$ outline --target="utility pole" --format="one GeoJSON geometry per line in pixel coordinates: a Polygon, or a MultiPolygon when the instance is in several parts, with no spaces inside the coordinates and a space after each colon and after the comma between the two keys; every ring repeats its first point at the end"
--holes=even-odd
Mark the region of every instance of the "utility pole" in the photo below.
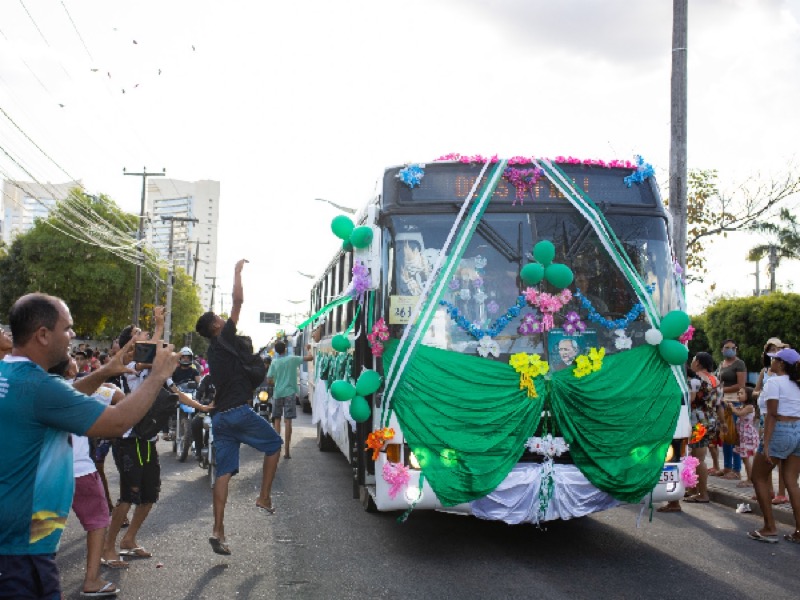
{"type": "Polygon", "coordinates": [[[672,68],[671,79],[671,134],[670,157],[669,207],[673,220],[673,251],[677,261],[685,273],[686,267],[687,223],[688,216],[687,205],[687,78],[688,0],[673,0],[672,68]]]}
{"type": "Polygon", "coordinates": [[[134,295],[133,314],[132,321],[133,325],[138,326],[141,307],[141,291],[142,285],[141,276],[142,266],[144,261],[143,244],[143,233],[145,210],[146,186],[146,180],[148,176],[164,176],[166,171],[164,167],[161,173],[149,173],[144,166],[141,173],[128,173],[124,167],[122,174],[132,176],[142,176],[141,207],[138,227],[137,242],[139,253],[139,260],[136,265],[135,286],[134,295]]]}
{"type": "Polygon", "coordinates": [[[174,242],[174,226],[175,222],[199,222],[197,218],[170,216],[161,216],[162,221],[170,222],[170,231],[168,251],[168,266],[166,307],[166,311],[164,335],[164,340],[168,342],[171,338],[172,304],[172,299],[174,279],[173,240],[174,242]]]}
{"type": "Polygon", "coordinates": [[[209,311],[213,312],[214,310],[215,293],[216,283],[216,276],[211,277],[207,276],[204,278],[213,280],[211,286],[212,290],[210,302],[209,311]]]}
{"type": "Polygon", "coordinates": [[[193,259],[194,264],[193,269],[193,273],[192,278],[194,283],[196,283],[198,264],[200,262],[199,255],[199,246],[201,243],[209,245],[210,241],[202,242],[198,239],[196,242],[196,248],[195,253],[193,259]]]}
{"type": "Polygon", "coordinates": [[[220,314],[224,313],[224,297],[231,294],[226,293],[221,291],[220,296],[220,314]]]}

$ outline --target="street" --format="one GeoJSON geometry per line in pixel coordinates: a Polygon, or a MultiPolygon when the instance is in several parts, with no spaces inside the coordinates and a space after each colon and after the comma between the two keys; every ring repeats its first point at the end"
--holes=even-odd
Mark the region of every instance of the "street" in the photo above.
{"type": "MultiPolygon", "coordinates": [[[[170,451],[171,443],[159,442],[163,481],[161,498],[137,538],[155,557],[131,561],[128,571],[103,569],[103,575],[121,586],[120,598],[164,599],[234,598],[369,599],[634,598],[797,598],[799,581],[800,547],[784,542],[775,545],[750,541],[744,533],[760,525],[760,519],[717,504],[684,506],[683,514],[655,514],[651,523],[646,513],[637,529],[638,506],[627,506],[569,522],[551,523],[543,530],[432,512],[414,511],[405,524],[397,524],[396,514],[367,514],[351,496],[350,467],[340,453],[319,453],[309,415],[299,413],[295,424],[291,460],[281,460],[272,494],[277,513],[269,517],[253,507],[260,480],[261,456],[247,447],[242,450],[242,472],[232,479],[225,527],[233,555],[228,557],[214,555],[208,542],[212,524],[211,493],[205,473],[191,459],[181,465],[170,451]]],[[[70,515],[58,558],[65,599],[80,598],[86,538],[74,515],[70,515]]],[[[113,491],[117,488],[116,473],[110,456],[105,465],[113,491]]],[[[781,533],[790,533],[790,526],[779,525],[781,533]]]]}

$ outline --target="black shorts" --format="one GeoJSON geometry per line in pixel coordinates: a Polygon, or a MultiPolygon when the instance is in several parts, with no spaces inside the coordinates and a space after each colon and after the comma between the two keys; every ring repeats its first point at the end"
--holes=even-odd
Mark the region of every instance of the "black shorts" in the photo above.
{"type": "Polygon", "coordinates": [[[161,481],[160,476],[160,466],[155,442],[146,441],[135,438],[123,438],[115,441],[117,451],[114,456],[120,479],[120,501],[124,503],[137,504],[151,504],[157,502],[159,497],[161,481]]]}

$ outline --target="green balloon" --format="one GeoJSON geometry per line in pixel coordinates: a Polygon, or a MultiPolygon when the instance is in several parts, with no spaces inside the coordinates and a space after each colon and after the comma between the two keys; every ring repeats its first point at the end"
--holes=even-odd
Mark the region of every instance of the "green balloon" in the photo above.
{"type": "Polygon", "coordinates": [[[545,270],[545,279],[555,287],[562,289],[568,287],[572,282],[574,278],[572,270],[568,266],[558,263],[549,265],[545,270]]]}
{"type": "Polygon", "coordinates": [[[682,365],[688,360],[688,348],[676,340],[666,339],[659,344],[659,352],[663,359],[671,365],[682,365]]]}
{"type": "Polygon", "coordinates": [[[350,235],[349,239],[354,248],[365,248],[369,246],[373,238],[373,233],[371,228],[367,226],[362,226],[354,229],[350,235]]]}
{"type": "Polygon", "coordinates": [[[346,335],[339,334],[339,335],[334,336],[331,342],[333,349],[339,352],[344,352],[348,351],[351,345],[346,335]]]}
{"type": "Polygon", "coordinates": [[[521,269],[520,276],[526,285],[536,285],[543,279],[545,271],[544,267],[540,263],[528,263],[521,269]]]}
{"type": "Polygon", "coordinates": [[[331,383],[330,392],[331,396],[338,401],[346,401],[352,399],[356,394],[355,387],[347,381],[343,380],[338,380],[331,383]]]}
{"type": "Polygon", "coordinates": [[[343,240],[348,240],[355,226],[352,220],[348,217],[343,215],[339,215],[332,220],[331,227],[332,232],[339,238],[343,240]]]}
{"type": "Polygon", "coordinates": [[[678,310],[673,310],[662,318],[660,326],[660,330],[665,339],[675,339],[681,336],[687,330],[690,325],[690,318],[685,312],[678,310]]]}
{"type": "Polygon", "coordinates": [[[353,246],[351,242],[347,239],[342,241],[342,249],[346,252],[353,250],[353,246]]]}
{"type": "Polygon", "coordinates": [[[354,396],[350,405],[350,416],[357,422],[363,422],[369,419],[371,414],[371,410],[369,405],[365,398],[361,396],[354,396]]]}
{"type": "Polygon", "coordinates": [[[534,247],[533,254],[537,261],[546,267],[551,264],[555,256],[555,247],[551,241],[544,240],[537,243],[534,247]]]}
{"type": "Polygon", "coordinates": [[[375,370],[363,370],[359,377],[356,384],[356,394],[360,396],[367,396],[377,391],[381,384],[382,378],[375,370]]]}

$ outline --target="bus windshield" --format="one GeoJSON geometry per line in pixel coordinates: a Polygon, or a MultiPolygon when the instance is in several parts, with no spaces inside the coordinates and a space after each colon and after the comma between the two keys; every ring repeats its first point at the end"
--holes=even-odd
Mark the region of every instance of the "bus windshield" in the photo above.
{"type": "MultiPolygon", "coordinates": [[[[568,209],[555,212],[485,213],[453,277],[446,287],[439,312],[430,329],[426,344],[460,352],[475,353],[477,340],[452,318],[452,309],[482,329],[487,329],[517,301],[525,287],[519,277],[521,267],[532,260],[531,249],[539,239],[549,239],[555,245],[559,262],[567,264],[576,276],[570,290],[579,290],[597,313],[609,321],[625,318],[637,302],[635,293],[601,245],[593,229],[577,211],[568,209]]],[[[410,306],[421,293],[453,224],[454,216],[445,214],[395,215],[386,218],[390,249],[389,264],[391,297],[406,300],[394,304],[410,306]]],[[[675,307],[667,224],[663,217],[651,215],[609,214],[607,218],[644,282],[654,286],[652,297],[662,315],[675,307]]],[[[504,354],[523,352],[547,355],[558,348],[539,335],[524,335],[518,331],[519,320],[515,319],[494,337],[504,354]]],[[[604,346],[610,354],[622,348],[616,340],[622,333],[588,320],[586,306],[575,297],[565,311],[575,310],[585,322],[582,346],[604,346]]],[[[650,327],[641,316],[628,326],[624,336],[635,346],[644,343],[644,332],[650,327]]],[[[401,335],[405,319],[389,313],[393,337],[401,335]]],[[[536,310],[526,305],[520,312],[521,317],[536,310]]]]}

